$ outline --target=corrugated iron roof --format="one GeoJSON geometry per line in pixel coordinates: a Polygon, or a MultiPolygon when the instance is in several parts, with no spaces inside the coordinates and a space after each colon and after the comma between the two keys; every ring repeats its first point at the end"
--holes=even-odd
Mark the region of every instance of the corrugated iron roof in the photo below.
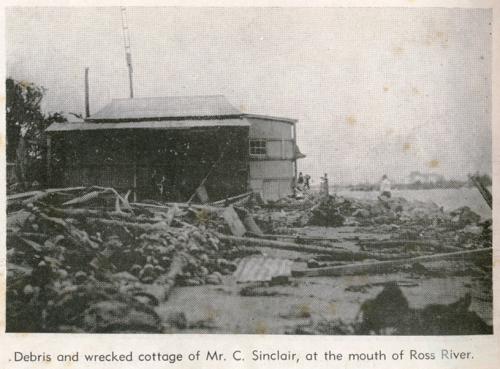
{"type": "Polygon", "coordinates": [[[234,127],[236,126],[247,127],[251,124],[245,119],[201,119],[197,120],[178,120],[156,121],[125,122],[111,123],[93,123],[89,122],[77,123],[53,123],[45,130],[48,132],[75,131],[102,130],[135,129],[183,129],[209,127],[234,127]]]}
{"type": "Polygon", "coordinates": [[[291,260],[267,257],[247,257],[242,259],[233,275],[239,283],[248,282],[267,281],[271,281],[273,278],[282,276],[287,277],[291,276],[291,268],[293,263],[291,260]]]}
{"type": "Polygon", "coordinates": [[[289,118],[273,116],[268,115],[254,114],[245,114],[245,117],[249,118],[265,120],[268,120],[281,122],[293,124],[298,122],[298,120],[289,118]]]}
{"type": "Polygon", "coordinates": [[[206,96],[178,96],[125,99],[114,99],[102,109],[88,118],[87,121],[91,122],[100,121],[124,121],[156,119],[164,119],[198,117],[213,117],[236,116],[243,115],[240,111],[230,104],[226,98],[222,95],[210,95],[206,96]]]}

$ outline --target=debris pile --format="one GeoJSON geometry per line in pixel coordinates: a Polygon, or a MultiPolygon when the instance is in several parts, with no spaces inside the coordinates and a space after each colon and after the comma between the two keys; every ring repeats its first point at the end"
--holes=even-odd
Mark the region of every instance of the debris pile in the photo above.
{"type": "MultiPolygon", "coordinates": [[[[483,220],[467,206],[449,212],[430,202],[408,201],[402,198],[367,200],[311,194],[299,199],[288,198],[266,204],[247,194],[235,197],[239,205],[230,206],[228,199],[209,205],[185,203],[133,202],[113,189],[94,186],[37,191],[9,196],[7,234],[7,332],[167,332],[177,329],[217,329],[196,315],[166,316],[166,310],[179,314],[178,306],[169,306],[178,294],[165,303],[174,287],[201,286],[196,289],[183,289],[185,293],[228,291],[226,298],[248,299],[257,296],[262,298],[292,300],[305,285],[304,277],[384,276],[391,273],[404,273],[414,285],[425,279],[464,276],[484,285],[491,284],[492,266],[492,222],[483,220]],[[240,288],[233,288],[237,283],[247,283],[240,288]]],[[[397,286],[387,285],[382,295],[360,305],[359,321],[323,320],[296,326],[292,334],[418,334],[425,329],[436,334],[450,332],[453,318],[463,321],[456,332],[487,332],[490,328],[468,309],[472,299],[466,296],[455,304],[413,309],[397,286]]],[[[308,305],[300,304],[275,317],[288,320],[314,319],[313,312],[308,305]]],[[[347,293],[365,293],[375,285],[366,282],[363,286],[350,286],[347,293]]]]}
{"type": "Polygon", "coordinates": [[[40,331],[49,332],[70,331],[108,332],[127,331],[157,332],[162,328],[153,306],[166,299],[173,285],[189,286],[207,284],[220,284],[224,275],[232,273],[237,267],[230,259],[247,253],[220,241],[216,233],[204,224],[213,221],[202,211],[190,209],[182,210],[175,206],[163,207],[145,204],[131,204],[112,189],[90,188],[91,189],[61,191],[50,193],[38,193],[17,203],[17,211],[8,215],[12,220],[8,227],[7,255],[8,259],[8,331],[40,331]],[[114,209],[110,210],[109,203],[115,203],[114,209]]]}
{"type": "Polygon", "coordinates": [[[362,200],[333,195],[320,197],[314,194],[309,194],[308,198],[297,200],[289,198],[265,207],[254,209],[255,218],[260,227],[268,233],[290,234],[294,232],[291,228],[309,226],[322,226],[331,227],[350,226],[363,227],[364,232],[379,233],[386,233],[391,232],[393,237],[400,240],[432,240],[463,248],[491,247],[492,220],[482,221],[480,216],[472,211],[469,207],[461,207],[451,211],[447,211],[432,202],[410,201],[400,197],[380,200],[362,200]]]}

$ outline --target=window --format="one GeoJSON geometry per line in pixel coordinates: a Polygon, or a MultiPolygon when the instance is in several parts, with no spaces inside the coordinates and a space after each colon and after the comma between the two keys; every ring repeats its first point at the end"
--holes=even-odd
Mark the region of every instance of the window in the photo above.
{"type": "Polygon", "coordinates": [[[266,145],[266,141],[262,139],[252,139],[254,140],[250,140],[249,145],[250,155],[253,156],[264,156],[267,154],[266,145]]]}

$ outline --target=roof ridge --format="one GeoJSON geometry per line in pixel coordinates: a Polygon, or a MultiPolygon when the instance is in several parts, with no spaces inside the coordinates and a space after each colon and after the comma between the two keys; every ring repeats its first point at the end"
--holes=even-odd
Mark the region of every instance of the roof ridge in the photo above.
{"type": "Polygon", "coordinates": [[[223,97],[227,99],[225,95],[221,94],[215,94],[203,95],[199,94],[201,95],[174,95],[158,96],[144,97],[124,98],[114,98],[110,101],[116,101],[135,100],[139,100],[156,99],[169,98],[184,97],[188,98],[199,97],[223,97]]]}

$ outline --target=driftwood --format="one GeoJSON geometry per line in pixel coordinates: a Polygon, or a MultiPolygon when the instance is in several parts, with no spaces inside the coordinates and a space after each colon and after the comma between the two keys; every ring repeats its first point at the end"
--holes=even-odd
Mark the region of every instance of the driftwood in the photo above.
{"type": "Polygon", "coordinates": [[[51,217],[41,212],[38,212],[38,216],[46,221],[51,223],[61,228],[68,237],[75,243],[94,250],[98,249],[99,245],[95,242],[90,239],[87,233],[79,229],[71,224],[60,218],[51,217]]]}
{"type": "Polygon", "coordinates": [[[243,220],[243,223],[248,232],[250,232],[260,237],[264,235],[262,231],[255,221],[252,215],[251,215],[248,211],[243,220]]]}
{"type": "Polygon", "coordinates": [[[108,187],[94,186],[88,189],[92,190],[77,198],[74,198],[62,204],[62,206],[73,205],[77,204],[84,203],[97,198],[102,195],[110,194],[114,195],[116,200],[115,207],[115,211],[121,211],[121,207],[130,211],[131,207],[129,203],[128,198],[130,191],[128,191],[125,197],[121,196],[114,188],[108,187]]]}
{"type": "Polygon", "coordinates": [[[179,253],[173,256],[168,273],[159,277],[153,284],[149,292],[153,294],[160,302],[168,299],[168,297],[176,282],[176,277],[180,274],[187,263],[185,255],[179,253]],[[158,291],[157,287],[161,287],[159,289],[160,292],[153,292],[154,290],[158,291]]]}
{"type": "Polygon", "coordinates": [[[173,206],[173,207],[169,209],[166,215],[165,222],[168,226],[170,226],[179,209],[178,208],[177,206],[173,206]]]}
{"type": "MultiPolygon", "coordinates": [[[[84,218],[91,217],[108,218],[110,219],[117,218],[125,220],[137,221],[137,217],[133,214],[123,212],[109,211],[99,210],[80,208],[57,208],[47,205],[44,206],[50,214],[55,216],[62,217],[84,218]]],[[[150,222],[152,220],[146,220],[150,222]]]]}
{"type": "Polygon", "coordinates": [[[54,188],[48,189],[41,191],[31,191],[22,193],[18,193],[10,195],[7,196],[7,200],[10,201],[20,200],[28,198],[31,198],[44,193],[66,192],[69,192],[83,190],[87,187],[68,187],[66,188],[54,188]]]}
{"type": "Polygon", "coordinates": [[[386,255],[378,253],[373,253],[358,251],[353,251],[317,246],[298,244],[286,242],[269,240],[257,238],[229,236],[231,235],[218,234],[219,239],[229,241],[260,247],[264,247],[301,252],[318,254],[331,255],[335,256],[339,260],[363,260],[367,259],[388,260],[396,259],[397,257],[390,255],[386,255]]]}
{"type": "Polygon", "coordinates": [[[210,203],[210,205],[215,206],[224,206],[229,203],[231,203],[234,201],[243,199],[253,194],[253,191],[251,191],[242,194],[230,197],[220,200],[210,203]]]}
{"type": "Polygon", "coordinates": [[[231,231],[232,234],[236,236],[242,236],[246,233],[246,229],[244,225],[241,221],[238,215],[232,206],[225,208],[224,213],[223,211],[222,216],[229,227],[231,231]]]}
{"type": "Polygon", "coordinates": [[[99,218],[89,217],[86,219],[87,223],[94,224],[98,224],[106,226],[123,227],[127,227],[136,231],[141,231],[145,232],[154,231],[169,230],[171,229],[164,220],[153,224],[147,223],[128,222],[119,220],[99,218]]]}
{"type": "Polygon", "coordinates": [[[469,178],[474,185],[478,190],[490,208],[492,208],[492,201],[493,203],[492,195],[488,188],[475,176],[469,176],[469,178]]]}
{"type": "Polygon", "coordinates": [[[206,205],[193,204],[173,202],[169,202],[164,205],[154,205],[156,204],[139,203],[135,202],[130,204],[133,207],[143,208],[161,211],[168,211],[173,207],[177,207],[181,209],[186,208],[192,208],[198,210],[204,210],[209,213],[213,213],[219,215],[225,210],[222,208],[206,205]]]}
{"type": "Polygon", "coordinates": [[[268,239],[276,240],[277,239],[290,239],[299,240],[320,241],[328,241],[337,242],[342,238],[321,237],[317,237],[300,235],[296,234],[295,235],[287,234],[289,235],[283,234],[262,234],[262,237],[268,239]]]}
{"type": "Polygon", "coordinates": [[[457,251],[461,251],[462,249],[458,247],[450,246],[441,244],[437,241],[433,240],[382,240],[378,241],[368,240],[360,240],[359,245],[363,248],[396,248],[400,247],[407,248],[412,248],[431,249],[452,252],[457,251]]]}
{"type": "Polygon", "coordinates": [[[464,251],[438,254],[422,256],[411,258],[400,259],[384,261],[365,263],[361,263],[337,266],[326,267],[303,270],[296,270],[292,271],[292,276],[300,277],[303,276],[309,277],[322,276],[337,276],[359,274],[381,273],[393,267],[403,265],[408,265],[425,262],[448,259],[491,252],[493,248],[485,248],[481,249],[469,250],[464,251]]]}
{"type": "Polygon", "coordinates": [[[69,187],[67,188],[55,188],[49,189],[42,191],[33,191],[15,194],[7,196],[7,202],[8,208],[12,208],[12,206],[18,206],[20,205],[25,206],[29,204],[43,199],[52,194],[59,193],[63,193],[76,191],[80,191],[85,189],[85,187],[69,187]]]}

